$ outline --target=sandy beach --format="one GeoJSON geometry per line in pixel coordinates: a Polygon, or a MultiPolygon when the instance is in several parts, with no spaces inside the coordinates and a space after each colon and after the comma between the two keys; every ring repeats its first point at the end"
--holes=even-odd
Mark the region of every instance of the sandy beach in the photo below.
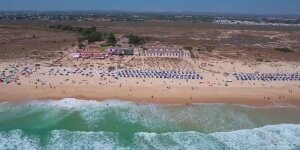
{"type": "Polygon", "coordinates": [[[35,86],[2,86],[0,93],[0,101],[10,101],[19,102],[29,100],[47,100],[52,99],[57,100],[65,98],[74,98],[88,100],[106,100],[110,99],[127,100],[133,101],[139,103],[147,102],[148,103],[175,104],[207,103],[219,103],[238,104],[256,106],[281,105],[283,106],[294,105],[300,106],[299,96],[300,98],[300,88],[295,85],[291,85],[283,87],[267,88],[262,87],[258,88],[245,87],[241,88],[233,87],[226,88],[210,87],[205,88],[201,87],[192,89],[185,87],[175,87],[169,90],[160,86],[147,87],[145,86],[128,86],[120,87],[116,86],[102,87],[90,85],[74,86],[56,86],[55,88],[43,87],[36,88],[35,86]],[[289,93],[289,89],[295,89],[293,93],[289,93]]]}
{"type": "Polygon", "coordinates": [[[256,106],[278,105],[282,106],[295,105],[300,106],[300,88],[299,81],[271,81],[253,80],[244,81],[238,80],[234,77],[233,73],[243,72],[248,73],[258,72],[263,73],[296,73],[300,70],[297,62],[256,63],[234,62],[227,60],[209,59],[211,60],[201,59],[196,60],[194,59],[181,60],[173,59],[161,59],[138,57],[125,57],[121,64],[128,69],[132,69],[153,70],[157,69],[162,70],[169,70],[194,71],[200,73],[203,79],[142,78],[132,78],[120,77],[117,75],[119,70],[110,72],[106,69],[115,61],[107,60],[62,60],[58,66],[50,66],[46,61],[37,66],[35,63],[26,63],[22,62],[16,63],[12,63],[6,62],[1,64],[1,69],[8,78],[6,82],[0,83],[0,101],[11,101],[18,102],[30,100],[42,100],[70,98],[74,98],[88,100],[103,100],[114,99],[132,101],[139,103],[145,102],[150,103],[175,104],[208,103],[219,103],[238,104],[256,106]],[[145,63],[140,65],[141,60],[145,63]]]}

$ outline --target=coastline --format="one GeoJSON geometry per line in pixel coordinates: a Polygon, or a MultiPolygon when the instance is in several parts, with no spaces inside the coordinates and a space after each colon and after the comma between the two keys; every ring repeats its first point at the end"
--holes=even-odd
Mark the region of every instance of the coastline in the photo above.
{"type": "Polygon", "coordinates": [[[300,106],[300,88],[296,85],[288,85],[281,87],[203,87],[198,87],[192,90],[188,87],[182,86],[178,86],[174,87],[170,90],[159,86],[151,86],[151,87],[139,85],[118,87],[117,85],[104,86],[86,85],[58,85],[54,88],[44,87],[37,87],[30,85],[2,85],[0,93],[0,102],[10,101],[11,102],[21,102],[31,100],[57,100],[65,98],[75,98],[85,100],[95,100],[100,101],[110,99],[114,99],[130,101],[138,103],[176,104],[185,104],[187,105],[193,103],[214,103],[237,104],[253,106],[268,106],[272,105],[287,106],[291,105],[300,106]],[[289,89],[293,89],[293,93],[289,93],[289,89]]]}

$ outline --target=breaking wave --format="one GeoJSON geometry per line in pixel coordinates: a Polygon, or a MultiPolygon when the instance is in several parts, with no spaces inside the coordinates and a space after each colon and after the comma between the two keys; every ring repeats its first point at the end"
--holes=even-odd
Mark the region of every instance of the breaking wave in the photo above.
{"type": "Polygon", "coordinates": [[[237,105],[215,104],[172,105],[138,104],[130,102],[115,100],[111,100],[100,102],[91,100],[89,101],[66,98],[58,101],[51,100],[47,101],[32,101],[21,104],[16,104],[4,103],[0,104],[0,149],[81,149],[194,149],[261,149],[300,149],[300,119],[298,115],[300,113],[300,109],[296,107],[271,107],[265,108],[249,107],[237,105]]]}
{"type": "Polygon", "coordinates": [[[39,149],[47,149],[51,150],[62,149],[72,149],[76,150],[89,149],[102,149],[106,150],[115,149],[180,149],[212,149],[216,150],[233,149],[239,149],[246,150],[255,149],[259,150],[290,149],[300,149],[300,125],[283,124],[281,125],[272,125],[254,129],[240,130],[229,132],[220,132],[208,134],[193,131],[187,132],[183,132],[153,133],[139,132],[134,134],[132,142],[124,141],[118,133],[108,132],[83,132],[77,131],[57,130],[51,131],[50,136],[49,136],[45,145],[41,144],[41,139],[36,136],[32,136],[26,135],[22,130],[14,130],[6,132],[0,132],[0,145],[1,149],[32,149],[30,150],[39,149]]]}

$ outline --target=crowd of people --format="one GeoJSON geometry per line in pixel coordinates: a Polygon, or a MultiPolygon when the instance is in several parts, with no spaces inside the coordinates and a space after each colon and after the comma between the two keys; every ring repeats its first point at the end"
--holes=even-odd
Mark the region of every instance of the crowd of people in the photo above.
{"type": "MultiPolygon", "coordinates": [[[[38,71],[26,66],[11,66],[4,68],[0,69],[0,83],[4,83],[8,84],[13,82],[18,83],[20,76],[26,77],[30,77],[34,71],[39,75],[69,76],[73,76],[96,77],[105,78],[110,76],[115,79],[124,78],[157,78],[172,79],[197,80],[201,80],[204,78],[200,74],[194,71],[179,71],[148,69],[132,69],[112,70],[101,68],[88,67],[82,68],[75,67],[65,68],[55,67],[47,69],[41,69],[38,71]]],[[[260,73],[236,73],[232,74],[237,80],[246,81],[300,81],[300,72],[292,73],[260,73]]]]}
{"type": "Polygon", "coordinates": [[[112,76],[115,74],[105,69],[97,68],[57,68],[53,68],[51,69],[45,73],[40,73],[40,75],[46,75],[63,76],[68,76],[77,75],[89,77],[96,77],[112,76]]]}
{"type": "Polygon", "coordinates": [[[254,80],[261,81],[300,81],[300,73],[237,73],[233,74],[237,80],[248,81],[254,80]]]}
{"type": "Polygon", "coordinates": [[[21,75],[26,76],[26,77],[31,75],[32,73],[32,69],[28,67],[27,66],[21,69],[17,68],[19,67],[13,66],[12,66],[4,68],[1,72],[0,70],[0,83],[4,83],[8,84],[13,82],[17,82],[19,80],[19,76],[21,75]]]}
{"type": "Polygon", "coordinates": [[[184,79],[188,80],[193,79],[198,79],[200,80],[204,78],[199,74],[195,72],[191,71],[173,71],[149,70],[122,70],[117,73],[117,75],[120,77],[133,78],[160,78],[177,79],[184,79]]]}

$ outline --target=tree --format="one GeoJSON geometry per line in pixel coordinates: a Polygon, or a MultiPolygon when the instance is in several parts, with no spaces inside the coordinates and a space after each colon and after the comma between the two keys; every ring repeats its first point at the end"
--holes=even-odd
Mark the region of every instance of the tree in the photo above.
{"type": "Polygon", "coordinates": [[[57,24],[56,27],[56,29],[62,29],[63,25],[59,24],[57,24]]]}
{"type": "Polygon", "coordinates": [[[115,35],[111,33],[111,35],[110,33],[108,37],[107,40],[108,45],[112,46],[116,45],[117,41],[115,35]]]}
{"type": "Polygon", "coordinates": [[[86,39],[83,37],[78,37],[77,39],[78,43],[81,43],[85,41],[86,39]]]}
{"type": "Polygon", "coordinates": [[[73,31],[80,33],[83,33],[84,28],[80,27],[75,27],[74,26],[73,31]]]}
{"type": "Polygon", "coordinates": [[[83,35],[89,35],[96,32],[96,27],[92,26],[94,27],[88,28],[84,28],[82,32],[83,35]]]}
{"type": "Polygon", "coordinates": [[[192,50],[194,48],[190,46],[185,46],[184,49],[187,50],[192,50]]]}
{"type": "Polygon", "coordinates": [[[286,47],[282,48],[275,48],[276,51],[278,51],[286,53],[291,52],[295,52],[293,50],[286,47]]]}
{"type": "Polygon", "coordinates": [[[95,26],[91,27],[91,29],[93,32],[97,32],[95,31],[97,30],[95,26]]]}
{"type": "Polygon", "coordinates": [[[81,43],[78,45],[79,50],[80,49],[82,49],[85,45],[81,43]]]}
{"type": "Polygon", "coordinates": [[[86,36],[86,40],[87,39],[89,43],[97,42],[98,41],[102,41],[103,40],[102,35],[100,32],[94,32],[86,36]]]}
{"type": "Polygon", "coordinates": [[[146,44],[145,43],[145,39],[141,37],[134,35],[130,35],[128,36],[129,40],[129,44],[140,45],[146,44]]]}
{"type": "Polygon", "coordinates": [[[66,25],[67,26],[63,26],[62,29],[63,30],[69,31],[73,31],[74,28],[72,26],[66,25]]]}

